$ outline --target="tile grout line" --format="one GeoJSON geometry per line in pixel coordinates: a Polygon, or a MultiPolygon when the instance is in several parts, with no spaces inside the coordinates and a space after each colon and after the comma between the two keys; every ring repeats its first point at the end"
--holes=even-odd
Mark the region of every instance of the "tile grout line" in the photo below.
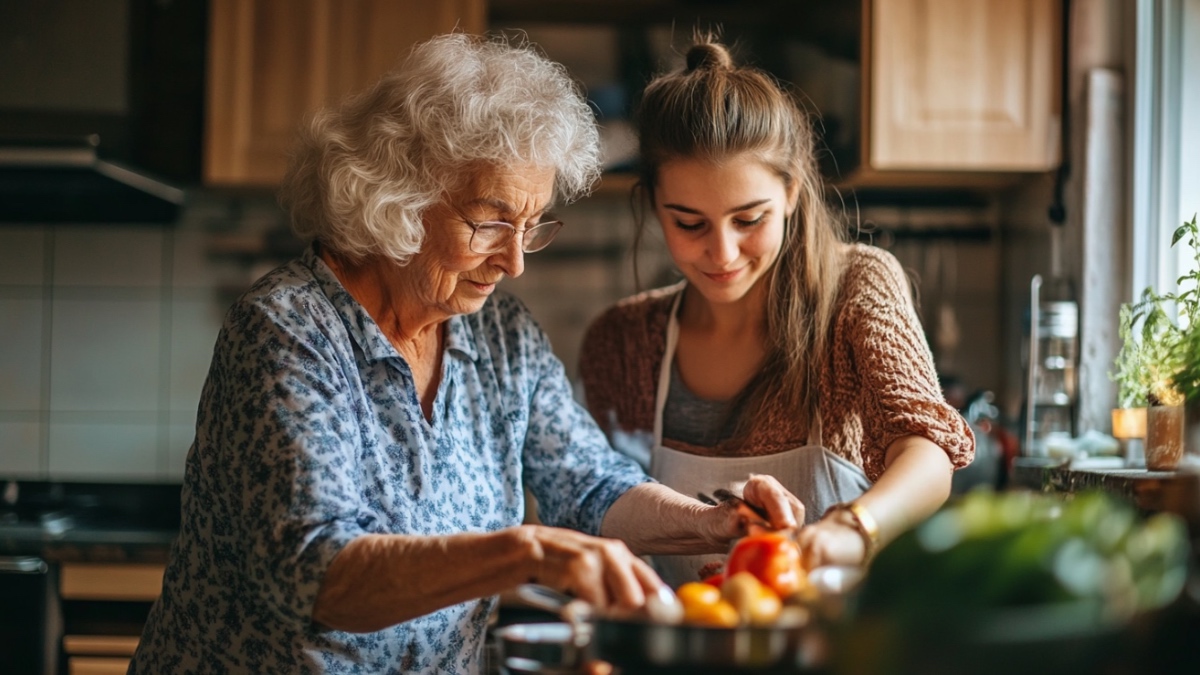
{"type": "Polygon", "coordinates": [[[166,481],[169,471],[170,443],[171,391],[172,335],[173,321],[174,259],[175,231],[169,230],[164,233],[161,251],[162,258],[160,288],[160,300],[162,310],[160,316],[160,365],[158,417],[157,421],[158,431],[157,482],[166,481]]]}
{"type": "Polygon", "coordinates": [[[43,234],[43,252],[42,335],[41,371],[40,376],[42,384],[39,401],[38,422],[40,435],[39,442],[39,471],[42,479],[48,479],[50,474],[50,416],[51,394],[51,359],[53,334],[54,280],[54,250],[56,239],[57,228],[49,227],[43,234]]]}

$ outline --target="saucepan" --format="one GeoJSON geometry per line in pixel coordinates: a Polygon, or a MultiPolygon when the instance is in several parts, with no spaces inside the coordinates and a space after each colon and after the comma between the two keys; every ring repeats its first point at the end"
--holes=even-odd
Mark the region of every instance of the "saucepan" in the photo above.
{"type": "Polygon", "coordinates": [[[824,665],[828,657],[828,635],[822,622],[809,615],[807,620],[768,626],[750,626],[724,628],[664,623],[643,619],[616,618],[593,611],[586,605],[552,589],[534,584],[527,584],[517,588],[518,597],[531,605],[559,615],[571,629],[570,643],[582,651],[584,658],[607,662],[629,674],[650,670],[659,673],[675,671],[690,673],[751,671],[762,672],[816,669],[824,665]]]}

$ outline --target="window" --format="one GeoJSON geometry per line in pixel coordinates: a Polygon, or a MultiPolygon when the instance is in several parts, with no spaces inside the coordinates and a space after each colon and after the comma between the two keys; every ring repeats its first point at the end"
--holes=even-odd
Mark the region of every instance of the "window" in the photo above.
{"type": "Polygon", "coordinates": [[[1136,76],[1135,74],[1133,198],[1131,297],[1136,297],[1149,285],[1162,294],[1175,289],[1175,280],[1192,260],[1192,252],[1182,243],[1171,250],[1170,239],[1174,229],[1200,211],[1200,0],[1137,0],[1136,76]]]}

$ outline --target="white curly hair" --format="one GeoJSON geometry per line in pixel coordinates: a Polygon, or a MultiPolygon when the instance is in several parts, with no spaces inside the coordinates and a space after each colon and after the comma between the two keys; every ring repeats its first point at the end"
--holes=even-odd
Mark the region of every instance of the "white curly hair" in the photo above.
{"type": "Polygon", "coordinates": [[[458,33],[439,36],[415,46],[403,65],[383,77],[377,84],[337,105],[318,111],[298,138],[280,192],[280,202],[289,211],[294,232],[304,240],[315,240],[353,260],[380,254],[405,265],[420,249],[424,233],[421,214],[481,166],[529,165],[555,169],[555,198],[570,202],[586,194],[600,175],[600,150],[595,118],[580,90],[562,66],[547,59],[526,42],[515,44],[502,37],[481,38],[458,33]]]}

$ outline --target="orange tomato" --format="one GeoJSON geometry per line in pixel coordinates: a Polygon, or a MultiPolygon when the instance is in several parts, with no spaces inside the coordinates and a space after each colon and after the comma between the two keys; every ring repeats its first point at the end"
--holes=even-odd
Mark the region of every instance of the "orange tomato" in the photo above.
{"type": "Polygon", "coordinates": [[[739,622],[739,613],[730,603],[722,599],[712,604],[691,606],[685,605],[683,622],[687,624],[726,628],[736,627],[739,622]]]}
{"type": "Polygon", "coordinates": [[[702,582],[688,582],[680,586],[676,593],[679,600],[685,607],[692,605],[710,605],[718,602],[721,598],[721,593],[719,588],[710,585],[702,582]]]}
{"type": "Polygon", "coordinates": [[[729,603],[723,599],[720,588],[701,582],[690,582],[683,585],[675,592],[683,608],[683,622],[687,624],[722,627],[732,627],[737,625],[739,618],[738,611],[729,603]]]}
{"type": "Polygon", "coordinates": [[[792,538],[784,534],[771,532],[751,535],[738,540],[728,557],[725,572],[727,579],[740,572],[749,572],[781,598],[788,598],[807,585],[799,547],[792,538]]]}

